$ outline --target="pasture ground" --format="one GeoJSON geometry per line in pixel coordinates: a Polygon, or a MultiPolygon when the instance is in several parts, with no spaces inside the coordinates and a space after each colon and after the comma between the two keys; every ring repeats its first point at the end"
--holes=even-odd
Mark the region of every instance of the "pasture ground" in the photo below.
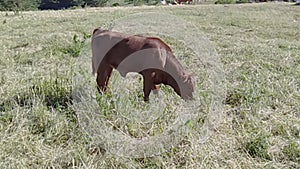
{"type": "MultiPolygon", "coordinates": [[[[0,12],[0,64],[0,168],[163,168],[300,168],[300,32],[300,8],[288,3],[264,3],[260,4],[173,6],[159,7],[136,7],[94,8],[59,11],[41,11],[14,13],[0,12]],[[108,27],[111,21],[136,12],[165,12],[178,16],[195,25],[214,43],[221,60],[226,76],[226,97],[223,102],[224,108],[222,123],[214,129],[214,133],[208,141],[199,145],[192,142],[193,135],[187,136],[168,152],[148,158],[129,158],[111,155],[105,152],[100,145],[95,145],[80,127],[76,114],[72,106],[72,87],[73,71],[81,49],[85,48],[85,43],[80,43],[85,39],[84,34],[89,35],[95,27],[101,26],[108,27]]],[[[165,129],[169,118],[173,118],[171,113],[179,100],[168,87],[163,87],[163,93],[171,95],[164,115],[151,126],[144,126],[137,122],[117,121],[119,112],[115,110],[118,84],[126,81],[115,72],[113,76],[111,93],[97,98],[105,117],[125,133],[135,137],[154,135],[165,129]]],[[[119,101],[119,111],[128,111],[126,105],[130,103],[132,109],[148,109],[142,102],[141,82],[136,78],[136,84],[125,83],[125,93],[119,101]]],[[[165,39],[185,66],[190,62],[188,55],[192,55],[189,49],[173,39],[165,39]]],[[[206,74],[200,72],[203,77],[198,77],[197,91],[202,94],[197,98],[204,100],[202,114],[207,113],[206,98],[209,92],[202,89],[206,74]]],[[[200,73],[196,67],[191,67],[191,71],[200,73]]]]}

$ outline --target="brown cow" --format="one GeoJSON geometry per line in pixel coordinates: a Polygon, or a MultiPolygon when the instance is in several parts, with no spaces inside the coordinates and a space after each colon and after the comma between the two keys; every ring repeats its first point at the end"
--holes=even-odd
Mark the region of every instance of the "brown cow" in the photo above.
{"type": "Polygon", "coordinates": [[[139,35],[131,36],[117,32],[96,28],[93,33],[92,42],[92,49],[93,59],[92,57],[93,74],[97,73],[97,83],[99,92],[106,91],[113,68],[118,70],[121,76],[125,77],[128,72],[137,72],[143,76],[143,80],[144,101],[148,101],[151,90],[158,90],[161,83],[171,86],[179,96],[185,100],[192,99],[195,86],[195,81],[194,77],[186,72],[183,67],[175,57],[168,45],[158,38],[141,36],[139,35]]]}

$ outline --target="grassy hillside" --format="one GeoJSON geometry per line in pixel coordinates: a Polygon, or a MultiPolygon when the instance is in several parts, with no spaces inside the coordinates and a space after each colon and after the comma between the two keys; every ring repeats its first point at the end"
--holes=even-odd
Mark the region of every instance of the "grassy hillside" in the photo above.
{"type": "MultiPolygon", "coordinates": [[[[287,3],[264,3],[260,4],[141,7],[94,8],[59,11],[42,11],[15,13],[0,13],[0,97],[0,168],[179,168],[300,168],[300,17],[300,8],[287,3]],[[197,75],[197,85],[195,101],[184,103],[174,93],[171,88],[163,86],[158,100],[152,94],[150,104],[142,102],[142,82],[139,75],[133,74],[124,79],[115,70],[113,76],[109,93],[101,96],[97,94],[98,113],[92,114],[94,108],[88,103],[79,109],[84,113],[94,116],[92,120],[97,127],[107,127],[112,131],[117,131],[126,136],[126,142],[132,138],[139,140],[146,137],[154,137],[164,133],[182,112],[190,112],[197,113],[194,119],[188,120],[182,128],[188,131],[174,135],[169,146],[161,153],[152,152],[151,156],[147,157],[130,155],[124,157],[125,152],[117,152],[123,147],[112,147],[124,137],[110,137],[103,128],[83,129],[79,110],[74,103],[74,73],[78,73],[78,59],[89,67],[91,54],[89,36],[95,27],[113,28],[116,20],[139,12],[150,12],[174,15],[195,27],[203,37],[194,37],[189,46],[176,37],[164,36],[163,31],[158,29],[157,34],[171,46],[175,54],[187,69],[197,75]],[[210,57],[215,59],[219,57],[224,76],[226,83],[222,88],[213,88],[215,80],[210,72],[210,57]],[[201,131],[208,120],[210,135],[209,140],[201,141],[201,131]],[[213,110],[214,98],[212,93],[221,98],[222,109],[213,110]],[[200,44],[199,50],[205,52],[203,56],[198,56],[191,44],[200,44]],[[216,116],[208,119],[213,111],[216,116]],[[221,90],[227,93],[223,98],[221,90]]],[[[169,32],[180,30],[180,24],[173,25],[170,18],[170,23],[156,21],[169,32]]],[[[144,146],[154,150],[160,145],[145,144],[144,146]]],[[[193,36],[194,32],[177,32],[178,37],[187,33],[193,36]]],[[[154,22],[150,15],[149,18],[143,18],[143,22],[154,22]]],[[[158,143],[166,140],[158,138],[158,143]]],[[[95,95],[97,90],[93,87],[95,95]]],[[[127,30],[129,26],[122,29],[127,30]]]]}

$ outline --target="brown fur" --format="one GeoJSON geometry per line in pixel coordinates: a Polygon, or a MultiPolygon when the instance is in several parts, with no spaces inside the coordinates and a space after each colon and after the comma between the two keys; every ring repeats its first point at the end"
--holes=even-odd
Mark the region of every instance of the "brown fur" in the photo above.
{"type": "Polygon", "coordinates": [[[144,100],[148,102],[151,89],[157,91],[161,83],[171,86],[179,96],[180,96],[184,99],[189,99],[193,97],[195,82],[194,77],[187,73],[185,71],[180,63],[173,54],[171,49],[168,45],[158,38],[153,37],[135,36],[131,36],[124,34],[101,29],[102,28],[98,28],[93,31],[92,45],[93,57],[93,73],[97,72],[97,82],[99,91],[104,91],[107,89],[109,80],[113,69],[117,69],[124,78],[128,72],[137,72],[143,76],[143,82],[144,100]],[[128,59],[129,55],[131,59],[128,59]]]}

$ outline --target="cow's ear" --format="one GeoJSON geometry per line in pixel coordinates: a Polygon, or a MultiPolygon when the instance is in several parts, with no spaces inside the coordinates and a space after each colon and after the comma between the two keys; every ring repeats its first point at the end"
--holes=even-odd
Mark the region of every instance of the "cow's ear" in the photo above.
{"type": "Polygon", "coordinates": [[[195,76],[192,74],[186,74],[185,77],[184,83],[189,83],[195,85],[196,81],[196,76],[195,76]]]}
{"type": "Polygon", "coordinates": [[[194,74],[190,74],[190,77],[189,75],[191,83],[194,85],[196,84],[197,78],[194,74]]]}

